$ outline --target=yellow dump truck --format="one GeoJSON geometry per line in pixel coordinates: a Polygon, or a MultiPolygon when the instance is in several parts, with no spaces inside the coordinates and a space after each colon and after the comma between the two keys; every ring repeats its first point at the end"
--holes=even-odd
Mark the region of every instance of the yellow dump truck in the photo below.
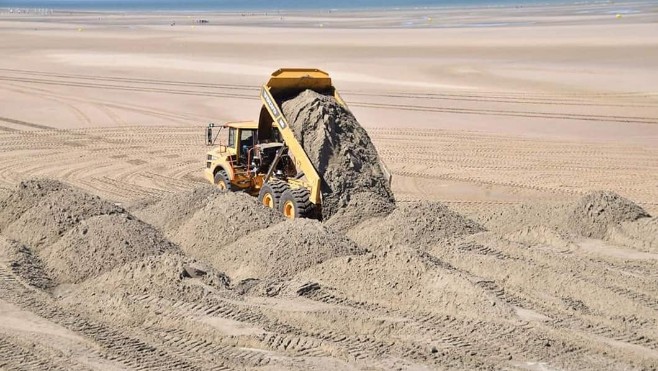
{"type": "MultiPolygon", "coordinates": [[[[333,86],[330,77],[327,73],[317,69],[284,68],[274,72],[267,83],[262,86],[260,96],[263,104],[258,121],[230,122],[219,126],[220,130],[228,130],[226,141],[207,153],[205,177],[219,188],[228,191],[244,191],[258,197],[259,202],[266,206],[281,211],[287,218],[310,217],[319,217],[322,208],[321,178],[288,124],[279,104],[286,98],[293,97],[305,90],[309,89],[326,94],[332,94],[339,104],[346,106],[333,86]]],[[[209,125],[207,133],[209,145],[213,143],[213,125],[209,125]]]]}

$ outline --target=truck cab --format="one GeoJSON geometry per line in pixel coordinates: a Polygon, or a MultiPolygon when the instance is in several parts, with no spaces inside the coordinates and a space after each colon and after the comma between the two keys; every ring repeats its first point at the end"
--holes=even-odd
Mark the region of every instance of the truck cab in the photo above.
{"type": "MultiPolygon", "coordinates": [[[[258,123],[254,121],[244,121],[242,122],[229,122],[219,126],[220,133],[226,129],[225,136],[217,147],[207,152],[206,165],[204,173],[206,179],[222,190],[245,191],[253,195],[258,195],[262,182],[262,176],[277,150],[284,145],[277,141],[277,131],[271,131],[271,138],[258,140],[258,123]]],[[[212,144],[212,131],[209,131],[209,144],[212,144]]]]}

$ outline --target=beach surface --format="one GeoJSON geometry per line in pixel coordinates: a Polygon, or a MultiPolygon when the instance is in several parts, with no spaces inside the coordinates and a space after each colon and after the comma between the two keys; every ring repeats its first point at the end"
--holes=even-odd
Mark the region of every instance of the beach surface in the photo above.
{"type": "MultiPolygon", "coordinates": [[[[658,7],[651,1],[570,5],[334,11],[128,13],[0,9],[0,200],[6,199],[0,218],[0,367],[123,369],[127,368],[324,369],[649,369],[658,367],[658,222],[658,191],[658,7]],[[204,202],[221,196],[202,196],[206,124],[257,119],[261,104],[257,92],[272,72],[281,67],[312,67],[327,71],[355,117],[367,132],[393,176],[392,186],[398,205],[419,205],[426,201],[442,203],[459,215],[436,219],[437,227],[466,217],[483,228],[433,243],[413,240],[372,242],[397,220],[378,220],[340,233],[355,241],[364,254],[354,257],[336,256],[277,279],[237,267],[230,272],[219,263],[209,265],[235,279],[224,285],[194,277],[179,293],[168,286],[149,288],[144,282],[172,282],[192,264],[155,247],[166,258],[130,265],[88,280],[56,281],[65,274],[49,265],[53,252],[75,237],[84,216],[39,238],[30,235],[36,219],[49,229],[51,217],[28,212],[40,204],[59,210],[56,202],[33,198],[29,207],[10,209],[22,181],[34,178],[56,179],[132,213],[125,222],[152,225],[133,227],[142,236],[146,228],[196,259],[206,259],[194,234],[214,220],[204,202]],[[636,219],[616,219],[602,231],[573,235],[568,217],[582,206],[605,204],[600,210],[636,210],[612,195],[591,201],[591,191],[611,191],[645,211],[636,219]],[[194,191],[196,196],[180,196],[188,209],[182,224],[171,230],[148,206],[194,191]],[[20,264],[44,268],[44,277],[24,274],[20,264]],[[118,277],[142,281],[125,286],[118,277]]],[[[100,211],[88,217],[115,217],[115,211],[100,211]]]]}

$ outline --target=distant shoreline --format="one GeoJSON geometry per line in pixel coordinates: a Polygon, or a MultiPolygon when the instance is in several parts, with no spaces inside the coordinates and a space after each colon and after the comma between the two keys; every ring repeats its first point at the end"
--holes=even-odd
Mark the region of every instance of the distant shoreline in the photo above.
{"type": "Polygon", "coordinates": [[[280,28],[384,29],[411,29],[504,28],[553,25],[570,25],[588,23],[618,24],[630,17],[646,18],[645,22],[653,22],[652,14],[653,2],[645,0],[621,2],[600,1],[585,3],[558,3],[548,4],[534,3],[522,5],[490,5],[470,6],[453,4],[440,7],[427,7],[351,9],[269,10],[239,11],[222,10],[202,11],[189,10],[147,11],[134,9],[129,11],[111,10],[67,10],[40,8],[12,8],[13,13],[7,8],[0,8],[0,16],[3,20],[28,21],[35,17],[48,24],[75,20],[75,24],[91,26],[96,25],[125,27],[144,26],[250,26],[280,28]]]}
{"type": "MultiPolygon", "coordinates": [[[[625,5],[650,3],[650,0],[612,2],[608,0],[590,1],[566,0],[549,1],[543,0],[530,1],[514,0],[483,0],[479,2],[468,1],[461,3],[456,1],[442,4],[422,5],[375,5],[363,7],[359,6],[351,7],[311,7],[307,8],[295,7],[263,8],[243,8],[221,7],[202,8],[188,7],[146,7],[139,4],[125,7],[118,6],[114,7],[94,6],[65,7],[56,5],[51,2],[36,2],[25,5],[6,5],[0,6],[0,10],[4,12],[15,11],[49,11],[56,13],[105,14],[120,13],[143,14],[159,14],[163,15],[200,13],[209,14],[258,14],[283,12],[288,13],[303,13],[312,12],[335,13],[356,12],[360,13],[372,11],[383,12],[431,10],[444,9],[478,9],[523,8],[536,8],[560,6],[613,5],[625,5]]],[[[87,3],[82,1],[75,1],[79,3],[87,3]]],[[[71,3],[69,0],[64,3],[71,3]]],[[[104,0],[101,4],[107,3],[104,0]]]]}

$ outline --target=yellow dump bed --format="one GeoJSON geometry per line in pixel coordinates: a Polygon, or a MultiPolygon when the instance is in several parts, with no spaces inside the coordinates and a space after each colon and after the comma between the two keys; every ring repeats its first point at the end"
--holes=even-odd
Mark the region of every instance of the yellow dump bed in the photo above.
{"type": "Polygon", "coordinates": [[[321,205],[321,178],[305,152],[302,146],[297,140],[289,126],[288,122],[281,109],[278,102],[287,97],[293,97],[303,91],[308,89],[323,93],[331,93],[341,105],[345,105],[333,86],[330,76],[325,72],[318,69],[292,68],[284,68],[276,71],[272,74],[270,80],[262,87],[260,96],[263,104],[259,121],[259,135],[271,138],[269,130],[274,126],[279,130],[289,152],[295,160],[296,168],[302,172],[304,181],[310,192],[310,201],[317,205],[321,205]]]}

